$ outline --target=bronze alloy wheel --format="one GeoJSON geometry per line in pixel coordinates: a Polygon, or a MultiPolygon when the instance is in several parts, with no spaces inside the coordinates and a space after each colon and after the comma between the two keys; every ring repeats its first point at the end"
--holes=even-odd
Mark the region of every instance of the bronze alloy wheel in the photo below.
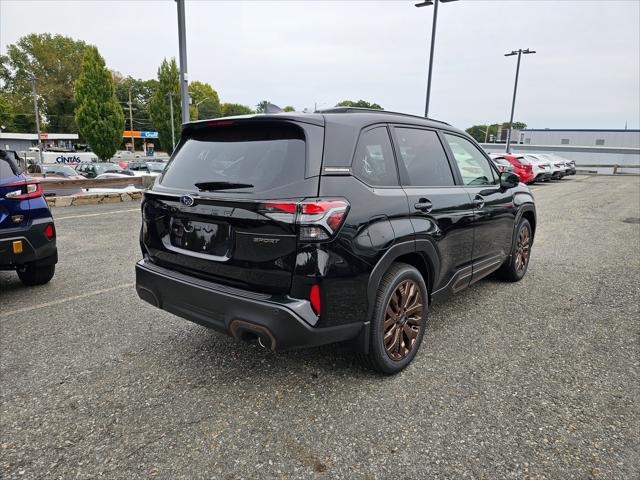
{"type": "Polygon", "coordinates": [[[417,283],[413,280],[405,280],[396,287],[391,296],[385,312],[385,318],[383,326],[384,332],[383,340],[385,349],[389,357],[395,361],[402,361],[412,350],[423,325],[423,302],[421,290],[417,283]]]}
{"type": "Polygon", "coordinates": [[[516,253],[515,266],[517,273],[522,273],[526,267],[529,259],[530,251],[530,235],[529,228],[523,226],[520,231],[518,235],[516,249],[516,253]]]}

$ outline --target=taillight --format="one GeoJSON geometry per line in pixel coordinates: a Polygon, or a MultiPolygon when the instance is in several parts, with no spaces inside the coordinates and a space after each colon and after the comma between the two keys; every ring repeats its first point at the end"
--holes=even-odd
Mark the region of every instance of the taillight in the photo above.
{"type": "Polygon", "coordinates": [[[327,240],[335,235],[345,220],[349,205],[345,200],[317,200],[307,200],[301,203],[301,214],[298,219],[298,223],[300,227],[299,237],[301,241],[318,241],[327,240]]]}
{"type": "Polygon", "coordinates": [[[532,172],[533,168],[532,170],[532,165],[528,164],[526,165],[524,165],[524,169],[528,172],[532,172]]]}
{"type": "Polygon", "coordinates": [[[327,199],[308,199],[301,202],[273,201],[261,204],[259,210],[266,216],[275,220],[288,223],[295,223],[299,225],[299,240],[304,241],[321,241],[330,239],[335,235],[342,225],[348,212],[349,204],[345,200],[327,199]]]}
{"type": "Polygon", "coordinates": [[[310,293],[309,299],[312,307],[316,314],[319,316],[321,312],[321,307],[320,290],[318,284],[312,286],[310,293]]]}
{"type": "Polygon", "coordinates": [[[44,233],[46,237],[48,240],[52,240],[54,238],[55,234],[55,230],[53,224],[48,224],[45,228],[44,233]]]}
{"type": "Polygon", "coordinates": [[[3,187],[15,187],[18,189],[8,192],[5,196],[5,198],[15,200],[21,200],[35,198],[42,196],[43,193],[42,186],[39,182],[19,182],[6,185],[3,187]]]}

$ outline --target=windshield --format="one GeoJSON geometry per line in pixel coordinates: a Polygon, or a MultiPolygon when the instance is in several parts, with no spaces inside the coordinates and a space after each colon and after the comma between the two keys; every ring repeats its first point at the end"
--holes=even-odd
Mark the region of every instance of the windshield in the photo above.
{"type": "Polygon", "coordinates": [[[112,165],[96,165],[96,171],[99,173],[112,172],[120,172],[124,169],[114,164],[112,165]]]}
{"type": "Polygon", "coordinates": [[[305,179],[305,144],[303,132],[297,126],[281,123],[261,123],[255,124],[209,128],[194,132],[182,145],[166,168],[161,181],[162,186],[179,189],[197,190],[195,183],[223,183],[252,185],[242,188],[218,189],[227,192],[263,192],[305,179]]]}

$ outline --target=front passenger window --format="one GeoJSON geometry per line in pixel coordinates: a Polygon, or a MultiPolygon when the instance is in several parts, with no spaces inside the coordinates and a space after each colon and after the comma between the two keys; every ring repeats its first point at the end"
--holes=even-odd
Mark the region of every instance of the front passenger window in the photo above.
{"type": "Polygon", "coordinates": [[[444,133],[445,137],[450,147],[460,172],[465,185],[496,185],[496,177],[486,157],[469,141],[461,137],[444,133]]]}
{"type": "Polygon", "coordinates": [[[352,164],[352,168],[354,175],[370,186],[398,186],[397,172],[393,153],[387,129],[386,127],[377,127],[363,133],[360,138],[354,159],[352,164]]]}

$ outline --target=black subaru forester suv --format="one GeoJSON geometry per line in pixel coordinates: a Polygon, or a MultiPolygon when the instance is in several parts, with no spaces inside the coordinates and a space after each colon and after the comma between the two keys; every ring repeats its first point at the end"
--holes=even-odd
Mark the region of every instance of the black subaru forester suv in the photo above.
{"type": "Polygon", "coordinates": [[[274,351],[346,341],[374,370],[389,374],[399,372],[414,359],[425,332],[429,304],[455,293],[495,271],[508,281],[519,281],[526,273],[536,226],[536,210],[531,192],[513,173],[499,173],[482,149],[467,134],[444,123],[397,113],[349,108],[337,108],[314,113],[294,113],[233,117],[185,124],[179,145],[165,170],[143,199],[141,242],[143,259],[136,264],[136,288],[141,299],[172,313],[243,340],[255,340],[274,351]]]}

